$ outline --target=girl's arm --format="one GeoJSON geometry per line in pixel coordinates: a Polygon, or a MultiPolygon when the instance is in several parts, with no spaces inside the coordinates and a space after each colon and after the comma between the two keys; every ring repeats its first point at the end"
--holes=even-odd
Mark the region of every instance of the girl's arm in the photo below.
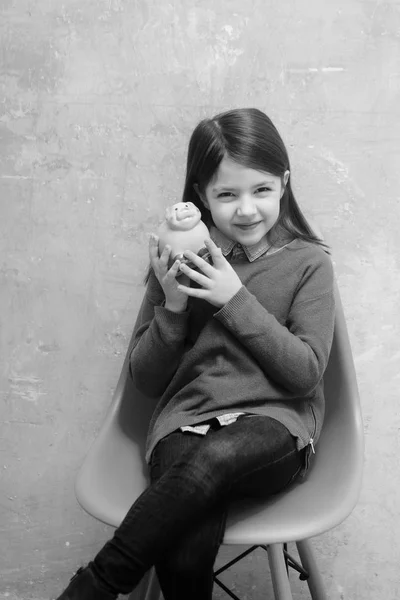
{"type": "Polygon", "coordinates": [[[144,299],[140,308],[135,327],[135,334],[130,357],[130,373],[136,387],[147,396],[152,397],[160,396],[165,390],[176,370],[183,353],[187,329],[188,311],[180,312],[173,312],[163,307],[164,295],[161,287],[153,272],[150,276],[144,299]]]}
{"type": "Polygon", "coordinates": [[[319,261],[309,268],[295,296],[285,325],[280,324],[277,319],[262,306],[256,298],[244,286],[214,315],[250,352],[257,361],[267,376],[290,391],[302,397],[309,395],[320,381],[327,365],[333,337],[335,310],[333,283],[333,268],[329,256],[321,253],[319,261]]]}

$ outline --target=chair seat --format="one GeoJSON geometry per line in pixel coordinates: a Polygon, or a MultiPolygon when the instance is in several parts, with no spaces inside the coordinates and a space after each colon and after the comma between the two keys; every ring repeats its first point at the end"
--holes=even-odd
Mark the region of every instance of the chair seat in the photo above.
{"type": "MultiPolygon", "coordinates": [[[[293,484],[283,492],[263,502],[249,500],[232,503],[228,518],[224,544],[265,544],[310,538],[330,529],[342,521],[349,514],[349,505],[355,506],[359,494],[360,480],[354,475],[361,470],[356,463],[359,457],[351,453],[346,444],[339,445],[329,431],[324,431],[316,448],[316,453],[311,470],[304,480],[293,484]]],[[[97,448],[93,447],[77,479],[76,490],[79,503],[91,514],[108,525],[118,526],[134,501],[146,488],[148,481],[140,450],[130,438],[108,432],[105,441],[97,440],[97,448]]],[[[111,420],[110,427],[116,423],[111,420]]]]}

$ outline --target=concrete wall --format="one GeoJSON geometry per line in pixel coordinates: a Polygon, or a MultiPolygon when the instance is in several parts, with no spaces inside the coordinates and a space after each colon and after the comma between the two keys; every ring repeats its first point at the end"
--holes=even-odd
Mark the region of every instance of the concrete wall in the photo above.
{"type": "MultiPolygon", "coordinates": [[[[305,214],[317,219],[331,242],[357,368],[365,421],[366,459],[364,486],[359,506],[342,526],[318,539],[319,559],[331,599],[393,600],[399,596],[399,431],[400,237],[399,178],[400,2],[359,0],[301,0],[297,2],[178,0],[168,3],[161,0],[1,0],[0,5],[1,90],[0,117],[0,234],[1,409],[0,596],[10,600],[47,598],[55,594],[77,566],[88,560],[112,532],[83,513],[75,501],[73,479],[108,407],[143,290],[141,282],[147,261],[147,234],[153,230],[164,206],[179,197],[182,187],[186,146],[191,130],[201,117],[235,106],[261,107],[275,120],[291,152],[294,185],[305,214]]],[[[256,599],[256,572],[249,571],[236,585],[256,599]]],[[[298,586],[295,598],[308,597],[298,586]]]]}

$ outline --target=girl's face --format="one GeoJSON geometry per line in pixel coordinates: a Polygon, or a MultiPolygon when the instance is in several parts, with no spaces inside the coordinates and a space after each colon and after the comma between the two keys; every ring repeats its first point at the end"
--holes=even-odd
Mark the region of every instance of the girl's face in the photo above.
{"type": "MultiPolygon", "coordinates": [[[[251,246],[258,243],[271,229],[279,217],[280,201],[284,191],[281,178],[266,172],[255,170],[241,165],[233,161],[229,157],[224,157],[220,164],[215,177],[209,184],[201,198],[206,207],[210,210],[215,226],[230,239],[245,246],[251,246]]],[[[284,173],[284,186],[287,182],[289,177],[289,170],[284,173]]]]}

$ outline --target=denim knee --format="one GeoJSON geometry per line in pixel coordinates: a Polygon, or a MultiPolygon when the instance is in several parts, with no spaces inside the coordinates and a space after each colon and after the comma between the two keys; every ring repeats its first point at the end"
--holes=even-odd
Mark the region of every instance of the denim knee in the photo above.
{"type": "Polygon", "coordinates": [[[181,580],[186,581],[198,580],[202,573],[213,569],[215,559],[215,555],[212,548],[210,549],[193,543],[192,546],[186,544],[181,547],[168,552],[156,565],[157,571],[160,575],[168,576],[168,578],[177,581],[181,580]]]}

